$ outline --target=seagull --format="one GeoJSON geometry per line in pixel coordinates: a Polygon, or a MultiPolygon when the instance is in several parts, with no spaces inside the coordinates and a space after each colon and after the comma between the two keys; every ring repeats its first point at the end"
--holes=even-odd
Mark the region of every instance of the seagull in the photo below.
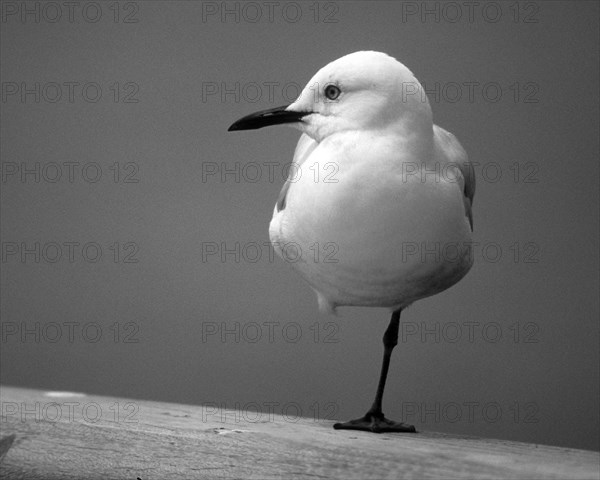
{"type": "Polygon", "coordinates": [[[320,311],[334,313],[339,306],[386,307],[393,314],[383,337],[384,354],[375,400],[365,415],[357,419],[335,424],[334,428],[375,432],[416,432],[414,426],[386,418],[382,410],[382,400],[392,352],[397,343],[401,312],[414,302],[447,289],[463,278],[472,266],[471,242],[473,227],[472,207],[475,188],[475,173],[466,153],[454,135],[433,123],[431,107],[422,86],[406,66],[383,52],[359,51],[339,58],[319,70],[292,104],[247,115],[232,124],[228,131],[248,130],[283,124],[299,129],[302,133],[295,150],[289,176],[278,197],[269,228],[270,240],[277,253],[294,267],[316,293],[320,311]],[[328,255],[313,255],[315,248],[328,249],[328,255]],[[295,246],[294,261],[290,261],[289,245],[295,246]]]}

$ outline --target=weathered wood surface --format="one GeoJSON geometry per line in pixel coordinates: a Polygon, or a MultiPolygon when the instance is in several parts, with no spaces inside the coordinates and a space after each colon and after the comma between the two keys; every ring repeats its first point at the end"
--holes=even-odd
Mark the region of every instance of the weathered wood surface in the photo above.
{"type": "Polygon", "coordinates": [[[600,455],[596,452],[514,442],[425,432],[415,434],[377,434],[333,430],[331,421],[315,421],[306,417],[295,421],[273,414],[259,423],[252,422],[253,416],[206,407],[32,390],[0,386],[2,447],[8,448],[0,464],[0,478],[5,479],[174,479],[271,479],[275,478],[412,479],[442,478],[505,479],[599,479],[600,455]]]}

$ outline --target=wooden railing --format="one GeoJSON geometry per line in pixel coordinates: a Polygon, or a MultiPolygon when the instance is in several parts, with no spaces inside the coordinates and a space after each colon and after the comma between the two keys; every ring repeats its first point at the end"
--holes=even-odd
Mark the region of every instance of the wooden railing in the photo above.
{"type": "Polygon", "coordinates": [[[5,387],[0,387],[1,414],[0,435],[0,478],[53,479],[219,479],[223,478],[266,479],[280,478],[341,479],[426,479],[430,478],[517,479],[598,479],[600,457],[597,452],[507,441],[424,432],[413,434],[378,434],[333,429],[331,421],[316,421],[307,418],[293,419],[273,414],[259,422],[248,421],[253,415],[207,407],[5,387]]]}

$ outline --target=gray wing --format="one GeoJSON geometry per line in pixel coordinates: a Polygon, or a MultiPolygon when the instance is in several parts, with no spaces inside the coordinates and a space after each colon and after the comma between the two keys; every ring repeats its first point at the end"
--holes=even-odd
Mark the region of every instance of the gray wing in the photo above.
{"type": "Polygon", "coordinates": [[[286,205],[286,197],[291,183],[299,166],[304,162],[316,147],[318,143],[310,137],[303,133],[298,142],[294,154],[292,165],[289,171],[287,179],[279,194],[276,205],[277,212],[282,211],[286,205]]]}
{"type": "Polygon", "coordinates": [[[453,134],[434,124],[434,132],[435,140],[440,151],[440,156],[437,158],[441,158],[448,163],[457,166],[460,173],[458,180],[462,190],[465,209],[465,214],[469,221],[472,231],[473,229],[473,216],[472,209],[475,190],[475,173],[473,165],[469,160],[466,152],[453,134]]]}

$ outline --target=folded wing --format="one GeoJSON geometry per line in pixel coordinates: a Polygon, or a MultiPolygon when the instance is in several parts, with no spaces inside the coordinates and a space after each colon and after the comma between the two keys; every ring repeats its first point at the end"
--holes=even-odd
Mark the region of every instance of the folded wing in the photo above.
{"type": "Polygon", "coordinates": [[[468,218],[472,231],[473,229],[473,219],[472,208],[475,190],[475,173],[473,165],[469,160],[466,152],[453,134],[434,124],[434,133],[436,145],[439,153],[438,158],[441,158],[446,164],[457,167],[452,171],[456,172],[457,179],[463,193],[463,198],[465,210],[465,214],[468,218]]]}

